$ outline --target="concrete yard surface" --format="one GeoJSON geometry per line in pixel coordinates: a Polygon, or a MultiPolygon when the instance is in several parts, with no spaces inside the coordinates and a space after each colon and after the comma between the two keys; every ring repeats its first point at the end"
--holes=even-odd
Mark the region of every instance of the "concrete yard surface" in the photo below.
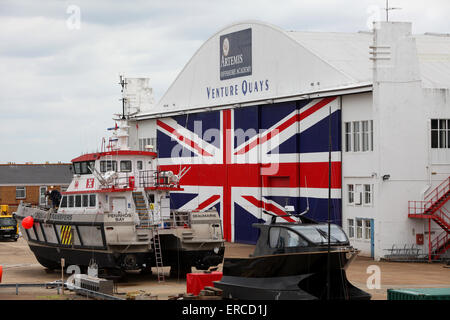
{"type": "MultiPolygon", "coordinates": [[[[450,287],[450,269],[444,263],[416,263],[376,261],[363,257],[357,257],[347,271],[347,277],[352,284],[371,294],[373,300],[387,300],[387,289],[396,288],[437,288],[450,287]]],[[[49,272],[37,262],[24,239],[20,238],[17,242],[0,242],[0,264],[3,268],[2,283],[41,283],[50,282],[61,279],[61,272],[49,272]]],[[[186,292],[186,280],[182,278],[169,278],[169,268],[165,267],[165,282],[158,283],[156,269],[151,276],[143,274],[137,271],[128,272],[125,278],[116,283],[117,295],[125,298],[127,293],[141,290],[146,293],[156,296],[158,300],[166,300],[170,296],[186,292]]],[[[20,288],[17,296],[15,288],[0,288],[0,300],[37,300],[86,299],[66,290],[64,298],[58,295],[56,289],[32,288],[20,288]]],[[[254,246],[250,245],[231,243],[226,243],[225,257],[237,257],[248,256],[253,250],[254,246]]],[[[193,272],[203,272],[194,269],[193,272]]],[[[65,274],[66,280],[69,275],[65,274]]]]}

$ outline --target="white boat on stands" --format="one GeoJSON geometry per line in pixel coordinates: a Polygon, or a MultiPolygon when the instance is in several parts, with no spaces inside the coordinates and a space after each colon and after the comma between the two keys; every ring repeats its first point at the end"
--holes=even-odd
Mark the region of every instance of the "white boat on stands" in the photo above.
{"type": "Polygon", "coordinates": [[[93,258],[100,269],[112,274],[126,270],[148,270],[152,267],[171,266],[171,275],[182,275],[190,271],[192,266],[204,270],[222,263],[224,251],[221,221],[217,211],[197,212],[181,212],[170,209],[170,192],[182,190],[179,183],[182,175],[190,169],[186,168],[177,176],[171,172],[158,170],[156,152],[128,150],[128,128],[126,119],[121,119],[115,128],[107,146],[102,152],[85,154],[72,160],[74,175],[67,191],[63,192],[58,210],[30,206],[21,202],[15,215],[19,222],[30,215],[34,221],[32,228],[26,229],[19,223],[23,235],[37,259],[45,267],[51,269],[60,268],[61,257],[65,259],[65,266],[76,265],[86,268],[93,258]]]}

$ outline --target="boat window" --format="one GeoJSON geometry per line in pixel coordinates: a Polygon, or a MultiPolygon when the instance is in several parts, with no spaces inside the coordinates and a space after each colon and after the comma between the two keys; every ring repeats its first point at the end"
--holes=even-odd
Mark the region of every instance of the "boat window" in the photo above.
{"type": "Polygon", "coordinates": [[[72,195],[71,194],[68,198],[69,201],[68,202],[69,206],[68,204],[68,207],[74,207],[74,196],[72,195]]]}
{"type": "Polygon", "coordinates": [[[87,162],[75,162],[73,165],[75,175],[76,174],[91,174],[91,171],[88,166],[93,167],[95,166],[95,161],[89,161],[87,162]]]}
{"type": "Polygon", "coordinates": [[[143,162],[141,161],[137,161],[137,168],[138,170],[142,170],[143,168],[143,162]]]}
{"type": "Polygon", "coordinates": [[[67,207],[67,196],[63,196],[61,202],[60,207],[65,208],[67,207]]]}
{"type": "Polygon", "coordinates": [[[286,228],[270,228],[270,246],[273,248],[282,248],[293,247],[306,246],[309,244],[304,240],[296,233],[286,228]]]}
{"type": "Polygon", "coordinates": [[[129,160],[123,160],[125,161],[120,161],[120,171],[123,172],[131,172],[132,170],[132,162],[129,160]]]}
{"type": "Polygon", "coordinates": [[[75,207],[81,207],[81,195],[76,195],[75,198],[75,207]]]}
{"type": "Polygon", "coordinates": [[[89,168],[95,168],[95,161],[92,161],[88,162],[88,173],[92,173],[91,169],[89,168]]]}
{"type": "Polygon", "coordinates": [[[101,161],[100,164],[100,171],[102,172],[113,171],[117,171],[117,163],[118,162],[109,160],[107,161],[101,161]]]}
{"type": "Polygon", "coordinates": [[[84,207],[88,207],[88,195],[82,195],[82,206],[84,207]]]}
{"type": "Polygon", "coordinates": [[[77,174],[81,174],[81,166],[80,162],[76,162],[73,164],[74,168],[74,173],[77,174]]]}
{"type": "Polygon", "coordinates": [[[269,244],[271,248],[275,248],[277,247],[280,231],[281,228],[276,227],[272,227],[271,229],[270,227],[269,240],[269,244]]]}
{"type": "Polygon", "coordinates": [[[81,174],[86,174],[88,173],[87,162],[81,162],[81,174]]]}
{"type": "Polygon", "coordinates": [[[89,207],[95,207],[96,205],[96,196],[95,194],[91,194],[90,196],[89,194],[89,207]]]}
{"type": "MultiPolygon", "coordinates": [[[[294,229],[312,242],[319,244],[328,243],[328,224],[319,224],[317,225],[302,225],[290,226],[290,228],[294,229]]],[[[331,225],[330,228],[331,231],[330,240],[331,243],[338,243],[349,242],[347,237],[340,227],[335,225],[331,225]]]]}

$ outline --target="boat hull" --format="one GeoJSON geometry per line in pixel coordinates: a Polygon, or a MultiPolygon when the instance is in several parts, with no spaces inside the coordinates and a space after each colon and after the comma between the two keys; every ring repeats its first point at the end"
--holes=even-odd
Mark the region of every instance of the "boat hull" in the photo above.
{"type": "MultiPolygon", "coordinates": [[[[213,284],[224,291],[222,295],[226,298],[246,300],[250,299],[273,300],[314,300],[327,298],[327,270],[328,254],[326,250],[318,250],[320,251],[301,252],[245,258],[225,258],[223,269],[224,277],[213,284]]],[[[369,300],[371,296],[367,293],[353,286],[346,278],[345,269],[356,253],[349,250],[335,250],[330,253],[330,299],[369,300]]]]}
{"type": "MultiPolygon", "coordinates": [[[[75,265],[81,267],[88,267],[93,258],[100,269],[136,270],[156,266],[155,252],[152,239],[154,236],[152,228],[140,230],[139,234],[144,236],[141,240],[133,224],[122,223],[113,225],[103,220],[101,216],[90,217],[86,214],[74,215],[58,214],[28,207],[19,207],[16,217],[19,222],[22,234],[39,263],[45,267],[51,269],[60,268],[61,258],[65,258],[65,266],[75,265]],[[28,229],[23,228],[21,222],[25,217],[31,215],[35,217],[32,228],[28,229]],[[128,228],[122,233],[113,233],[120,228],[128,228]]],[[[205,246],[189,244],[189,247],[183,245],[181,239],[175,236],[179,233],[175,228],[172,234],[167,234],[170,230],[160,236],[161,253],[163,265],[173,267],[178,270],[189,271],[190,267],[194,266],[200,269],[207,269],[211,266],[215,266],[222,262],[224,251],[223,243],[219,241],[205,246]]]]}

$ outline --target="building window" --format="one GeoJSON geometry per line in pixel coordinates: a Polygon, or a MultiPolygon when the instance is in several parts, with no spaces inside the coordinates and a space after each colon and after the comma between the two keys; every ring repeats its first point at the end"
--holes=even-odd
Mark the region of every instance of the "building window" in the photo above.
{"type": "Polygon", "coordinates": [[[373,151],[373,133],[374,135],[373,130],[373,120],[370,120],[370,150],[373,151]]]}
{"type": "Polygon", "coordinates": [[[369,184],[365,184],[364,187],[364,204],[367,205],[371,205],[372,203],[372,185],[369,184]]]}
{"type": "Polygon", "coordinates": [[[362,121],[362,152],[369,151],[369,121],[362,121]]]}
{"type": "Polygon", "coordinates": [[[364,219],[365,238],[366,240],[370,240],[371,238],[371,220],[367,219],[365,221],[364,219]]]}
{"type": "Polygon", "coordinates": [[[431,148],[450,148],[450,119],[431,119],[431,148]]]}
{"type": "Polygon", "coordinates": [[[47,205],[47,199],[45,194],[47,190],[47,187],[45,186],[41,186],[39,189],[39,205],[43,206],[47,205]]]}
{"type": "Polygon", "coordinates": [[[155,150],[156,146],[156,138],[143,138],[139,139],[139,150],[144,151],[151,151],[155,150]],[[152,149],[144,148],[147,146],[152,146],[152,149]]]}
{"type": "Polygon", "coordinates": [[[26,197],[26,187],[16,187],[16,199],[25,199],[26,197]]]}
{"type": "Polygon", "coordinates": [[[353,184],[349,184],[348,186],[347,184],[348,192],[348,203],[350,204],[354,204],[354,186],[353,184]]]}
{"type": "Polygon", "coordinates": [[[358,152],[362,151],[365,152],[369,151],[373,151],[373,120],[366,120],[362,121],[345,122],[345,152],[358,152]]]}
{"type": "Polygon", "coordinates": [[[357,122],[353,122],[353,151],[355,152],[359,152],[360,150],[360,127],[359,129],[360,122],[356,121],[357,122]]]}
{"type": "Polygon", "coordinates": [[[137,168],[138,170],[142,170],[143,168],[143,161],[137,161],[137,168]]]}
{"type": "Polygon", "coordinates": [[[361,219],[356,219],[356,236],[358,239],[362,239],[363,235],[362,237],[363,229],[363,220],[361,219]]]}
{"type": "Polygon", "coordinates": [[[345,151],[348,152],[352,151],[352,135],[351,124],[350,122],[346,122],[345,125],[345,151]]]}
{"type": "Polygon", "coordinates": [[[354,238],[354,219],[348,219],[348,234],[349,238],[354,238]]]}

